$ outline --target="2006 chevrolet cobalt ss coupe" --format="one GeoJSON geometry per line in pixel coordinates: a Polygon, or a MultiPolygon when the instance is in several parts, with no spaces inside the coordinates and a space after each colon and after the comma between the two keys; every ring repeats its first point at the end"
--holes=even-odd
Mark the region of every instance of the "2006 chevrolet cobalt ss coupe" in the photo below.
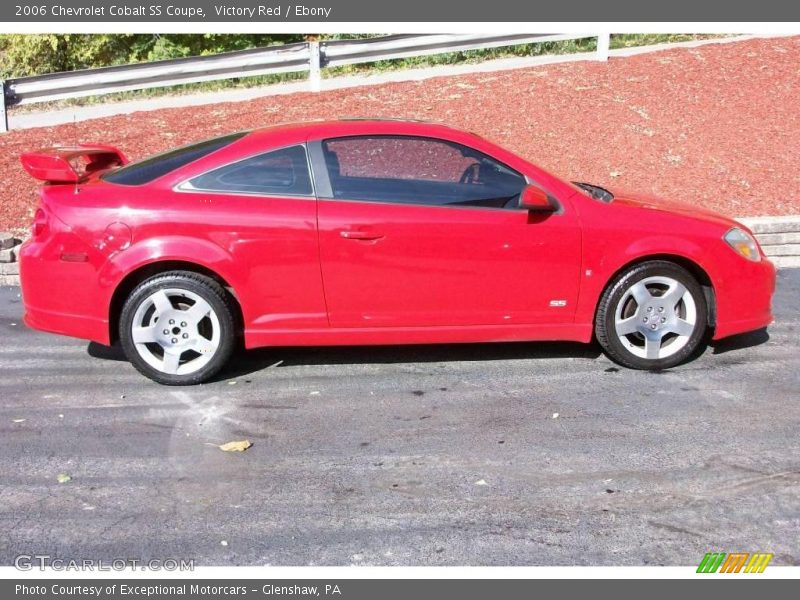
{"type": "Polygon", "coordinates": [[[279,126],[221,136],[130,164],[114,147],[95,145],[41,150],[21,156],[27,172],[45,181],[31,236],[21,251],[22,288],[28,326],[108,344],[119,341],[131,363],[146,376],[165,384],[196,384],[221,370],[241,338],[246,346],[400,344],[540,340],[598,341],[614,361],[636,369],[664,369],[689,359],[706,341],[768,326],[776,271],[745,226],[717,214],[691,206],[609,191],[589,184],[564,182],[525,160],[477,136],[439,125],[404,121],[346,120],[279,126]]]}

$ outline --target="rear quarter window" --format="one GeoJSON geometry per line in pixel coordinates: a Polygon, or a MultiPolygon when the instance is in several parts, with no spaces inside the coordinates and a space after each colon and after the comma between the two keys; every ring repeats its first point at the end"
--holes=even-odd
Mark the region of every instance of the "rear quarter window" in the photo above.
{"type": "Polygon", "coordinates": [[[308,196],[313,194],[313,190],[305,148],[302,144],[268,152],[241,160],[206,173],[190,180],[186,186],[182,185],[181,189],[197,190],[224,193],[240,193],[262,195],[295,196],[308,196]]]}
{"type": "Polygon", "coordinates": [[[249,133],[245,131],[211,139],[185,146],[132,163],[103,175],[102,180],[112,183],[131,186],[147,184],[162,176],[208,155],[236,141],[249,133]]]}

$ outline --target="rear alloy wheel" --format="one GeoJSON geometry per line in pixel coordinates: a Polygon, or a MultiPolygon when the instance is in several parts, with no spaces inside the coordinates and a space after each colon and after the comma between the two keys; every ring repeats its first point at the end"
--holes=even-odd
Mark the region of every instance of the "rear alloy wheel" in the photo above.
{"type": "Polygon", "coordinates": [[[218,372],[228,360],[234,347],[235,332],[233,312],[224,289],[211,278],[189,272],[175,271],[156,276],[145,281],[135,288],[124,305],[120,320],[120,338],[127,357],[140,372],[159,383],[170,385],[189,385],[203,382],[218,372]]]}
{"type": "Polygon", "coordinates": [[[688,271],[676,264],[664,261],[650,261],[636,266],[619,276],[603,295],[598,308],[595,326],[598,340],[610,357],[617,362],[630,368],[658,370],[673,367],[691,357],[705,338],[707,326],[707,305],[702,288],[688,271]]]}

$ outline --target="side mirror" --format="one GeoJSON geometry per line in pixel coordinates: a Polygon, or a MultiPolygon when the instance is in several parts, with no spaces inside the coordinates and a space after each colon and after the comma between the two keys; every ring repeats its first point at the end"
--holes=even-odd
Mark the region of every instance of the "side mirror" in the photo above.
{"type": "Polygon", "coordinates": [[[532,185],[526,185],[523,189],[520,195],[519,203],[519,207],[536,212],[554,212],[558,209],[555,204],[551,199],[546,192],[532,185]]]}

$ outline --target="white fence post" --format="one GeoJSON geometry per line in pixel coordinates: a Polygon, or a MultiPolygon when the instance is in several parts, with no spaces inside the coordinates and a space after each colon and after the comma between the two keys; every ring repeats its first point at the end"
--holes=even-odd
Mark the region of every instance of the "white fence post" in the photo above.
{"type": "Polygon", "coordinates": [[[6,87],[5,86],[5,81],[0,80],[0,132],[6,132],[9,130],[8,121],[8,116],[5,98],[6,87]]]}
{"type": "Polygon", "coordinates": [[[321,67],[320,44],[318,41],[313,41],[309,43],[310,56],[309,71],[309,79],[311,91],[316,92],[320,91],[321,87],[321,67]]]}
{"type": "Polygon", "coordinates": [[[607,61],[609,57],[610,39],[610,33],[602,33],[597,36],[596,59],[600,61],[607,61]]]}

